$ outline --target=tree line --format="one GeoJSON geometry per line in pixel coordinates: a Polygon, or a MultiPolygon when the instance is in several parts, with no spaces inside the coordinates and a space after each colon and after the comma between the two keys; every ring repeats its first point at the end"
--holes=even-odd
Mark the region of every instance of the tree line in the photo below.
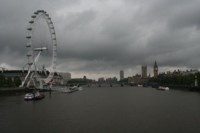
{"type": "Polygon", "coordinates": [[[195,77],[197,77],[197,80],[200,85],[200,73],[194,73],[196,74],[180,75],[173,75],[161,74],[156,78],[150,78],[149,81],[151,83],[156,83],[162,85],[180,86],[190,87],[194,86],[195,81],[195,77]]]}
{"type": "Polygon", "coordinates": [[[89,84],[87,83],[92,83],[94,81],[90,79],[72,79],[68,81],[68,84],[72,84],[77,85],[77,84],[82,85],[89,84]]]}

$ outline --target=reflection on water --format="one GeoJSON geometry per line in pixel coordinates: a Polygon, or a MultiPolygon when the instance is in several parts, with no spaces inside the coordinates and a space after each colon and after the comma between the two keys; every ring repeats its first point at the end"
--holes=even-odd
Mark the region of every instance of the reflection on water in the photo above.
{"type": "Polygon", "coordinates": [[[24,94],[19,94],[8,96],[0,96],[0,132],[5,133],[56,133],[131,133],[200,133],[200,94],[195,92],[190,92],[171,90],[166,92],[164,91],[158,91],[151,88],[121,87],[115,87],[87,88],[87,87],[80,91],[69,94],[55,92],[49,93],[47,91],[45,99],[38,101],[23,101],[24,94]]]}

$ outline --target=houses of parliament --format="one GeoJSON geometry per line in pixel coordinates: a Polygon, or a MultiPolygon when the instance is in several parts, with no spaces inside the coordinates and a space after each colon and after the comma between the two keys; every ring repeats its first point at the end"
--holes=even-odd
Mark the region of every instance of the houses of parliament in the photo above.
{"type": "MultiPolygon", "coordinates": [[[[128,77],[128,83],[133,84],[144,84],[148,82],[149,77],[151,77],[149,73],[149,75],[147,75],[147,65],[142,65],[141,68],[141,75],[139,74],[134,75],[136,76],[128,77]]],[[[156,60],[153,66],[153,77],[155,77],[155,79],[158,75],[158,66],[156,60]]]]}
{"type": "MultiPolygon", "coordinates": [[[[143,78],[147,78],[148,77],[147,74],[147,65],[142,65],[141,68],[141,77],[143,78]]],[[[156,60],[153,67],[153,75],[154,73],[153,77],[157,77],[158,75],[158,66],[156,60]]],[[[149,77],[150,77],[150,76],[149,75],[149,77]]]]}

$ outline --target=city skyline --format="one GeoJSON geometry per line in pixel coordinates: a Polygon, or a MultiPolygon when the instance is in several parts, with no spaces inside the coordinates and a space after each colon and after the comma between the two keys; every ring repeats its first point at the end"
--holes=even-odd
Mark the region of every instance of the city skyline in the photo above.
{"type": "Polygon", "coordinates": [[[49,13],[54,24],[57,36],[58,46],[58,59],[57,70],[63,72],[70,72],[73,77],[81,77],[85,74],[88,78],[95,79],[99,77],[119,77],[119,71],[123,69],[127,77],[139,73],[141,68],[141,63],[150,66],[147,74],[153,75],[153,67],[155,59],[158,62],[159,72],[172,71],[176,69],[200,69],[199,59],[200,41],[200,34],[199,25],[200,27],[199,6],[200,2],[196,0],[189,1],[185,0],[180,1],[168,0],[139,1],[135,0],[110,0],[106,1],[102,0],[77,0],[55,1],[51,0],[47,1],[25,1],[27,0],[15,1],[8,0],[6,1],[1,0],[0,9],[0,43],[1,47],[0,52],[0,67],[5,67],[8,69],[21,69],[27,63],[26,52],[26,28],[33,12],[39,9],[43,9],[49,13]],[[22,5],[27,8],[21,8],[22,5]]]}

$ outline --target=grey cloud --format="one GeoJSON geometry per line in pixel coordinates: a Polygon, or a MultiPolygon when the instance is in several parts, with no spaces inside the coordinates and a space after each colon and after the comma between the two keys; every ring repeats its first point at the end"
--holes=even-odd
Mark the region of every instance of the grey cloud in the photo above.
{"type": "MultiPolygon", "coordinates": [[[[78,0],[61,0],[55,1],[51,0],[35,1],[20,0],[22,1],[1,0],[0,9],[0,43],[1,49],[0,64],[5,63],[21,68],[26,61],[26,51],[25,47],[26,41],[26,29],[31,16],[35,10],[40,9],[46,10],[52,18],[56,30],[58,43],[58,68],[62,71],[70,71],[74,73],[103,73],[104,71],[113,73],[118,76],[118,70],[122,69],[127,70],[133,69],[134,72],[138,67],[136,66],[143,64],[152,65],[156,59],[161,67],[178,67],[199,68],[200,64],[198,62],[199,52],[200,33],[199,28],[200,20],[198,16],[200,2],[197,0],[153,0],[149,1],[143,0],[121,0],[121,4],[119,9],[114,0],[107,1],[103,0],[99,1],[91,1],[92,4],[85,5],[90,1],[78,0]]],[[[44,56],[44,60],[48,60],[44,56]]]]}
{"type": "Polygon", "coordinates": [[[78,13],[72,13],[67,16],[65,20],[66,20],[65,22],[66,28],[65,26],[65,30],[69,31],[67,30],[71,31],[75,29],[75,30],[79,30],[77,29],[82,30],[80,29],[86,27],[95,19],[96,13],[96,12],[92,10],[86,10],[86,11],[78,13]]]}
{"type": "Polygon", "coordinates": [[[175,28],[181,29],[186,28],[195,27],[199,29],[200,24],[200,20],[199,15],[200,10],[199,8],[200,2],[194,4],[197,4],[195,5],[189,6],[190,8],[183,9],[174,16],[173,17],[170,21],[169,24],[170,28],[174,29],[175,28]]]}

